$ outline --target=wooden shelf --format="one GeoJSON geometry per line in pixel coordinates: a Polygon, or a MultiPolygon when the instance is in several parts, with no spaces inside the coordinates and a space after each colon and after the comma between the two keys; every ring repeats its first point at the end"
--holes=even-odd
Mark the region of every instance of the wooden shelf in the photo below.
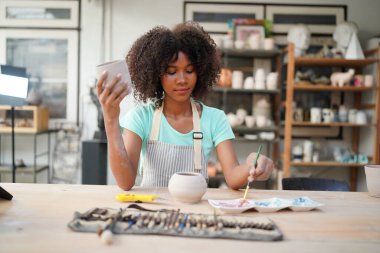
{"type": "Polygon", "coordinates": [[[250,128],[245,126],[238,126],[231,129],[236,133],[245,134],[250,134],[264,132],[271,132],[278,131],[278,127],[272,126],[274,127],[254,127],[250,128]]]}
{"type": "Polygon", "coordinates": [[[349,86],[337,87],[329,85],[321,84],[314,84],[306,82],[300,82],[294,84],[294,90],[298,90],[315,91],[327,91],[346,92],[360,92],[373,91],[377,89],[376,87],[359,87],[349,86]]]}
{"type": "Polygon", "coordinates": [[[281,53],[282,55],[282,50],[262,50],[244,49],[235,49],[233,48],[229,49],[221,49],[222,54],[229,57],[240,57],[253,58],[251,57],[260,58],[272,58],[280,55],[281,53]]]}
{"type": "Polygon", "coordinates": [[[350,86],[336,87],[321,83],[313,84],[309,82],[304,82],[294,83],[297,67],[302,67],[306,66],[315,67],[327,67],[331,68],[338,67],[355,68],[357,73],[361,73],[366,65],[375,64],[378,73],[380,69],[380,47],[370,51],[371,55],[374,54],[374,58],[369,58],[357,60],[343,59],[308,57],[295,57],[294,52],[294,44],[290,43],[287,48],[287,73],[286,88],[285,115],[284,138],[284,156],[283,163],[284,177],[288,177],[291,175],[290,171],[292,166],[319,167],[350,167],[350,176],[351,190],[355,191],[358,174],[358,168],[364,166],[364,164],[341,163],[333,161],[323,161],[315,163],[296,162],[292,161],[292,142],[294,127],[301,128],[306,131],[305,126],[310,128],[309,134],[315,130],[323,131],[339,127],[351,127],[351,138],[343,139],[351,144],[349,148],[354,153],[360,153],[360,140],[361,128],[374,127],[373,136],[365,145],[370,145],[373,153],[371,163],[378,164],[380,160],[380,146],[379,142],[380,130],[380,75],[377,75],[374,87],[356,87],[350,86]],[[327,94],[327,96],[332,96],[339,95],[343,97],[346,92],[351,92],[352,101],[343,99],[344,105],[358,109],[373,110],[373,116],[370,124],[355,124],[347,122],[316,123],[306,122],[295,122],[293,119],[293,104],[295,100],[294,94],[298,91],[321,92],[339,92],[342,94],[327,94]],[[362,92],[369,92],[374,94],[374,103],[370,104],[362,98],[362,92]]]}
{"type": "Polygon", "coordinates": [[[233,88],[217,87],[213,87],[213,91],[217,92],[234,93],[250,93],[267,94],[279,94],[280,91],[278,89],[274,90],[262,89],[237,89],[233,88]]]}
{"type": "Polygon", "coordinates": [[[278,140],[280,139],[276,138],[272,140],[266,140],[258,138],[259,139],[251,139],[244,137],[235,137],[234,141],[242,142],[247,141],[245,142],[250,142],[254,141],[252,142],[263,143],[277,143],[280,141],[278,140]]]}
{"type": "Polygon", "coordinates": [[[303,122],[298,122],[292,121],[292,125],[295,126],[302,126],[319,127],[323,126],[328,127],[334,127],[338,126],[351,127],[366,127],[377,126],[374,124],[357,124],[345,122],[336,122],[326,123],[320,122],[322,123],[303,122]]]}
{"type": "Polygon", "coordinates": [[[311,162],[297,162],[291,161],[290,164],[292,166],[300,166],[319,167],[363,167],[367,164],[353,163],[342,163],[333,161],[329,161],[311,162]]]}
{"type": "Polygon", "coordinates": [[[296,57],[295,60],[295,65],[298,66],[320,66],[337,67],[335,66],[342,67],[362,67],[378,62],[378,60],[377,59],[373,59],[351,60],[344,59],[324,58],[302,57],[296,57]]]}

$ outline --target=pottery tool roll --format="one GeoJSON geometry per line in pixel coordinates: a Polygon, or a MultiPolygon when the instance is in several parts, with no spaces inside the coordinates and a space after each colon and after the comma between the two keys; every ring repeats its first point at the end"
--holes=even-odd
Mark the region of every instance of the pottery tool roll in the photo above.
{"type": "Polygon", "coordinates": [[[69,222],[68,227],[74,231],[81,232],[91,232],[95,233],[100,228],[107,228],[107,223],[111,218],[114,222],[111,232],[115,234],[147,234],[205,238],[220,238],[242,240],[267,241],[275,241],[282,240],[283,235],[274,222],[263,216],[239,216],[217,215],[190,213],[182,213],[179,209],[175,210],[162,209],[160,210],[149,210],[137,204],[132,204],[123,210],[119,210],[108,208],[94,208],[82,213],[76,212],[72,221],[69,222]]]}

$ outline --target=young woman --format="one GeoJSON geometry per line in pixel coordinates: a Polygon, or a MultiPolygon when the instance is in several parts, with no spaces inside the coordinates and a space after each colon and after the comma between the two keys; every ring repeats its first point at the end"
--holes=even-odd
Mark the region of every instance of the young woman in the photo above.
{"type": "Polygon", "coordinates": [[[233,133],[224,112],[218,109],[209,107],[199,101],[217,81],[220,73],[220,61],[214,42],[198,23],[188,22],[177,26],[172,30],[162,27],[156,27],[137,39],[126,57],[131,76],[135,98],[144,103],[132,109],[119,121],[119,104],[129,92],[125,83],[118,84],[121,75],[116,76],[110,83],[103,85],[107,73],[103,73],[97,84],[97,93],[103,109],[106,132],[108,141],[110,166],[118,184],[123,190],[129,190],[134,186],[139,167],[142,172],[142,186],[167,186],[170,177],[177,171],[193,171],[201,173],[207,178],[207,162],[211,151],[215,148],[227,183],[232,189],[238,189],[244,186],[248,180],[267,180],[273,169],[273,161],[261,154],[256,168],[253,167],[253,160],[256,154],[252,152],[248,157],[246,163],[239,165],[231,141],[234,137],[233,133]]]}

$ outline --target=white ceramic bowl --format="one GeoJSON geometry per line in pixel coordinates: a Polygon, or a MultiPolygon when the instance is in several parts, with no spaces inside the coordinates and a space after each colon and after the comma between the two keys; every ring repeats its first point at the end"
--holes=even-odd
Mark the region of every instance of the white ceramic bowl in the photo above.
{"type": "Polygon", "coordinates": [[[371,196],[376,197],[380,197],[380,165],[366,165],[365,168],[366,179],[368,191],[370,195],[371,196]]]}
{"type": "Polygon", "coordinates": [[[172,197],[177,201],[187,203],[196,203],[200,202],[207,189],[207,184],[205,179],[202,175],[198,173],[188,172],[177,172],[169,179],[168,189],[172,197]]]}

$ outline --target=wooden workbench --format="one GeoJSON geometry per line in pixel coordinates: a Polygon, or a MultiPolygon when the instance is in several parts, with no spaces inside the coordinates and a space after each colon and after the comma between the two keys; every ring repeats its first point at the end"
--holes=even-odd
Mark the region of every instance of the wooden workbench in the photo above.
{"type": "MultiPolygon", "coordinates": [[[[109,246],[102,243],[94,233],[80,233],[71,231],[67,226],[75,211],[83,212],[94,207],[110,207],[114,208],[125,207],[125,203],[117,202],[114,198],[117,194],[122,192],[117,186],[13,184],[2,183],[1,186],[11,193],[14,197],[12,201],[0,200],[0,252],[89,252],[93,253],[100,252],[216,252],[260,252],[264,253],[277,252],[377,252],[380,248],[380,198],[370,197],[367,192],[314,192],[259,190],[250,190],[248,198],[263,199],[273,197],[293,198],[303,196],[307,196],[326,205],[316,210],[305,212],[294,212],[287,209],[273,213],[259,213],[253,210],[243,214],[249,216],[265,216],[273,220],[284,234],[284,240],[275,242],[269,242],[211,239],[205,239],[150,235],[116,235],[113,244],[109,246]]],[[[240,198],[244,192],[225,189],[208,189],[201,203],[195,204],[182,204],[171,201],[171,197],[166,188],[135,188],[130,192],[135,193],[156,194],[165,199],[151,204],[142,204],[148,208],[169,208],[174,209],[179,208],[184,212],[192,212],[212,214],[214,209],[208,204],[207,199],[229,199],[240,198]]]]}

